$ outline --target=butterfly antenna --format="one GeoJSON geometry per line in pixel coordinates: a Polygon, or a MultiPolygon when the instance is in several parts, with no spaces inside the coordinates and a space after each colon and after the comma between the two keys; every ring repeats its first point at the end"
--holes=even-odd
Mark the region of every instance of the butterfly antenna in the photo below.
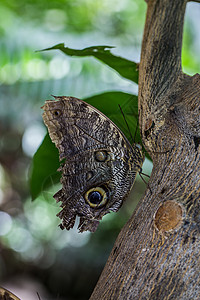
{"type": "Polygon", "coordinates": [[[121,112],[124,120],[125,122],[129,133],[132,141],[133,144],[134,142],[133,137],[130,130],[129,126],[126,119],[122,109],[120,105],[118,103],[121,112]]]}
{"type": "Polygon", "coordinates": [[[148,184],[145,180],[141,174],[140,172],[139,175],[143,182],[147,185],[148,184]]]}
{"type": "Polygon", "coordinates": [[[144,173],[140,172],[139,171],[139,175],[143,182],[147,185],[149,189],[151,194],[152,194],[151,188],[150,187],[148,183],[149,182],[146,182],[142,175],[149,177],[150,177],[150,176],[144,173]]]}
{"type": "Polygon", "coordinates": [[[151,177],[149,175],[142,172],[141,172],[139,173],[142,178],[141,174],[142,175],[143,175],[149,178],[151,177]]]}

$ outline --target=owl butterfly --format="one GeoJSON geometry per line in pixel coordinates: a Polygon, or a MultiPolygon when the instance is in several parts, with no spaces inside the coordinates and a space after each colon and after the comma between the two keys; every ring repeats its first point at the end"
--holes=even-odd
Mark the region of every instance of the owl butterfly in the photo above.
{"type": "Polygon", "coordinates": [[[43,117],[44,122],[48,129],[51,140],[54,142],[59,151],[60,160],[66,159],[59,169],[62,173],[61,183],[63,187],[54,196],[58,203],[60,200],[62,209],[58,215],[62,220],[61,228],[68,230],[74,226],[76,216],[80,216],[80,220],[78,228],[80,232],[88,230],[94,232],[103,216],[112,211],[118,211],[129,192],[135,180],[136,175],[139,170],[140,173],[144,158],[141,149],[136,144],[131,145],[125,136],[117,126],[107,117],[95,108],[81,100],[73,97],[55,97],[56,101],[50,100],[45,101],[43,117]]]}
{"type": "Polygon", "coordinates": [[[1,287],[0,288],[0,300],[20,300],[19,298],[9,291],[1,287]]]}

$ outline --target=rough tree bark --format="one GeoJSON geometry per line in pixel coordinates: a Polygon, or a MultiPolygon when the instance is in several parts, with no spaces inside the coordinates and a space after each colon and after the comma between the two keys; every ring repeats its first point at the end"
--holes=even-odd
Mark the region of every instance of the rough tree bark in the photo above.
{"type": "Polygon", "coordinates": [[[144,33],[139,71],[139,121],[144,145],[151,155],[153,160],[153,171],[144,197],[140,202],[132,217],[121,231],[95,289],[90,299],[196,299],[200,299],[200,175],[200,106],[199,102],[200,94],[200,76],[197,74],[191,77],[182,72],[181,61],[182,36],[185,10],[188,0],[149,0],[144,33]]]}

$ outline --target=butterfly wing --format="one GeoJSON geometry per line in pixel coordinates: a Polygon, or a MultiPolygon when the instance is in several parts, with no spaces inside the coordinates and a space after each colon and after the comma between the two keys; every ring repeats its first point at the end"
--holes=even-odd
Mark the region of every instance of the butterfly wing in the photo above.
{"type": "Polygon", "coordinates": [[[54,195],[55,199],[62,202],[61,206],[62,210],[58,215],[62,220],[61,228],[71,229],[74,225],[76,216],[80,217],[79,229],[81,232],[88,230],[94,232],[103,216],[111,211],[117,211],[130,190],[134,182],[136,174],[141,168],[144,158],[140,149],[135,145],[131,146],[127,139],[117,126],[103,114],[93,107],[83,101],[73,97],[66,97],[56,97],[56,101],[47,100],[42,108],[44,109],[43,118],[52,140],[56,145],[59,150],[60,160],[66,159],[59,170],[62,171],[61,184],[62,182],[62,189],[54,195]]]}

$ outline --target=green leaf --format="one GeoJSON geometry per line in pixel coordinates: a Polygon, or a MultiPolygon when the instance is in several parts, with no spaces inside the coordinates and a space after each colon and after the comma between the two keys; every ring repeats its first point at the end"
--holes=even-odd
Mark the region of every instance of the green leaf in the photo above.
{"type": "Polygon", "coordinates": [[[41,51],[52,50],[58,49],[67,55],[72,56],[82,56],[80,57],[88,56],[92,56],[103,62],[116,71],[123,77],[132,81],[138,83],[138,65],[134,62],[118,56],[116,56],[110,52],[110,49],[115,47],[107,46],[94,46],[85,48],[81,50],[73,49],[64,46],[64,42],[56,45],[52,47],[41,50],[41,51]]]}
{"type": "MultiPolygon", "coordinates": [[[[132,144],[135,134],[136,134],[136,142],[141,143],[140,135],[138,129],[136,133],[137,122],[137,96],[131,94],[120,92],[108,92],[97,95],[84,99],[84,101],[90,104],[98,109],[111,119],[124,133],[132,144]],[[128,127],[127,126],[123,116],[120,110],[119,105],[120,105],[126,120],[128,124],[128,127]],[[130,132],[129,132],[128,128],[129,126],[130,132]]],[[[30,178],[30,189],[33,200],[44,190],[50,186],[59,182],[60,178],[60,173],[56,172],[60,164],[58,151],[54,144],[52,143],[48,134],[47,134],[43,141],[41,145],[38,149],[33,158],[31,171],[30,178]]]]}
{"type": "Polygon", "coordinates": [[[137,96],[128,93],[120,92],[106,92],[101,94],[90,97],[82,100],[88,103],[95,107],[102,112],[109,118],[119,127],[129,140],[131,143],[133,142],[141,143],[140,135],[138,130],[136,132],[138,115],[138,107],[137,96]],[[124,118],[124,116],[128,124],[128,128],[124,118]],[[135,140],[134,142],[134,138],[135,134],[136,134],[135,140]],[[121,107],[122,113],[119,107],[121,107]],[[123,118],[122,111],[124,115],[123,118]],[[130,133],[129,131],[130,128],[130,133]]]}
{"type": "Polygon", "coordinates": [[[33,158],[32,163],[30,174],[30,192],[33,200],[43,191],[54,184],[58,183],[60,179],[61,175],[57,170],[60,166],[58,149],[55,146],[52,142],[48,134],[47,134],[44,139],[42,143],[35,154],[33,158]]]}

